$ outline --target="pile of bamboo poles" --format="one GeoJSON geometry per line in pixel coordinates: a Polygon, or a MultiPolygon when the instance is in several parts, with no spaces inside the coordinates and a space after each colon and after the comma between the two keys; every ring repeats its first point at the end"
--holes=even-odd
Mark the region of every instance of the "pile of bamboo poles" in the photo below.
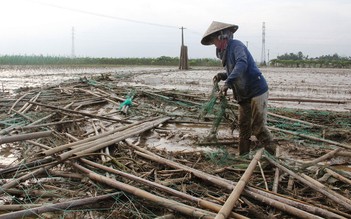
{"type": "MultiPolygon", "coordinates": [[[[225,165],[211,161],[207,153],[201,152],[188,152],[168,153],[147,148],[145,142],[150,137],[150,133],[169,133],[164,137],[159,135],[158,140],[174,138],[174,133],[178,130],[167,130],[167,124],[179,123],[207,124],[209,131],[212,123],[199,121],[203,96],[195,93],[191,94],[178,92],[176,98],[167,91],[148,90],[140,88],[128,114],[119,110],[119,106],[133,87],[110,87],[98,86],[82,82],[74,84],[63,84],[57,88],[28,92],[17,97],[1,115],[0,120],[9,121],[16,117],[26,122],[2,125],[0,143],[4,147],[16,147],[20,152],[19,160],[16,164],[0,169],[0,201],[0,218],[21,218],[29,216],[41,217],[46,214],[83,216],[88,214],[92,217],[103,217],[107,215],[117,218],[155,218],[159,216],[178,218],[288,218],[351,218],[351,204],[349,192],[351,188],[350,172],[337,170],[326,162],[336,157],[350,158],[350,142],[339,142],[296,133],[271,126],[270,130],[332,146],[323,150],[322,154],[302,161],[298,156],[295,160],[286,155],[294,144],[294,140],[286,139],[279,141],[279,152],[274,156],[261,149],[254,151],[247,157],[230,156],[225,165]],[[320,173],[324,173],[326,180],[321,181],[320,173]]],[[[277,115],[270,112],[270,117],[275,120],[280,119],[297,122],[310,127],[324,129],[325,126],[277,115]]],[[[302,147],[301,154],[306,150],[302,147]]]]}

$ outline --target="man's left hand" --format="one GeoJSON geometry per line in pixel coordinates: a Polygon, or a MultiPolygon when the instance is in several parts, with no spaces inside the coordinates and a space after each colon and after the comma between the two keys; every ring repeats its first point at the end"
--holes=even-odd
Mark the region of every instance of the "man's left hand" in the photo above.
{"type": "Polygon", "coordinates": [[[220,89],[220,95],[225,96],[227,95],[228,85],[224,84],[220,89]]]}

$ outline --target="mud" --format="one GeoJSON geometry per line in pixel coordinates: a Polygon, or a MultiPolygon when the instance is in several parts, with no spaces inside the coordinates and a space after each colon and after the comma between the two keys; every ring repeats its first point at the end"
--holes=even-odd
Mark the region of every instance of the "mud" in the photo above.
{"type": "MultiPolygon", "coordinates": [[[[188,71],[180,71],[172,67],[160,67],[63,68],[18,68],[11,67],[1,69],[2,95],[1,102],[3,122],[1,128],[10,124],[8,111],[17,98],[25,93],[31,93],[14,108],[18,109],[40,90],[42,94],[37,102],[39,106],[33,108],[25,114],[39,119],[52,112],[45,107],[40,107],[40,103],[50,106],[65,106],[69,103],[75,104],[70,107],[84,106],[79,111],[96,115],[102,115],[121,120],[141,121],[162,116],[172,118],[166,123],[109,146],[111,157],[116,158],[118,168],[124,167],[137,175],[172,186],[207,199],[213,196],[226,199],[225,192],[189,176],[187,171],[176,171],[139,157],[130,146],[139,146],[158,153],[171,160],[177,161],[232,181],[238,181],[251,159],[252,154],[247,156],[237,156],[238,131],[229,128],[233,122],[232,117],[235,106],[231,103],[220,126],[216,141],[206,141],[215,119],[215,113],[205,118],[201,118],[204,103],[208,102],[212,87],[212,78],[221,68],[195,68],[188,71]],[[128,114],[119,111],[120,102],[116,102],[115,97],[125,97],[134,88],[137,94],[128,114]],[[96,104],[96,95],[102,97],[107,94],[113,101],[101,101],[96,104]],[[28,89],[39,85],[40,89],[28,89]]],[[[346,104],[302,103],[283,101],[270,101],[270,112],[325,126],[320,127],[308,126],[296,122],[269,116],[269,125],[271,126],[334,140],[346,144],[350,149],[350,124],[349,117],[350,89],[350,70],[332,69],[292,69],[262,68],[270,86],[271,97],[282,98],[297,98],[327,100],[343,100],[346,104]],[[300,110],[290,110],[291,108],[316,108],[347,112],[335,112],[300,110]],[[273,106],[283,106],[289,109],[276,108],[273,106]]],[[[333,145],[317,142],[278,132],[274,132],[274,142],[281,152],[279,157],[287,165],[298,170],[299,165],[321,156],[334,149],[333,145]]],[[[83,139],[98,133],[115,129],[122,126],[118,123],[93,117],[80,122],[68,123],[64,125],[50,126],[56,134],[47,138],[42,138],[37,141],[52,148],[77,139],[83,139]]],[[[79,218],[86,214],[91,218],[106,218],[107,216],[117,218],[151,218],[164,213],[164,209],[158,209],[152,204],[135,199],[118,205],[103,203],[104,208],[109,208],[107,212],[97,211],[63,212],[58,215],[46,214],[45,218],[58,218],[69,214],[79,218]],[[131,212],[132,206],[138,208],[137,212],[131,212]],[[150,217],[140,216],[140,211],[144,216],[149,213],[150,217]]],[[[27,191],[37,189],[38,184],[41,190],[48,183],[64,190],[71,191],[76,199],[88,193],[93,194],[101,193],[101,189],[82,177],[77,179],[52,177],[50,172],[34,183],[22,182],[21,187],[25,195],[23,203],[33,203],[35,196],[28,196],[27,191]],[[54,180],[46,183],[46,179],[54,180]]],[[[44,149],[26,142],[15,142],[0,145],[0,170],[26,161],[39,159],[38,155],[44,149]]],[[[279,187],[279,192],[297,199],[328,206],[339,210],[338,202],[333,202],[311,192],[310,188],[302,186],[296,182],[292,191],[287,191],[289,184],[288,177],[282,175],[279,187]]],[[[321,164],[336,167],[349,174],[350,157],[341,158],[337,157],[321,164]]],[[[262,168],[265,172],[264,180],[271,186],[274,173],[269,163],[262,161],[262,168]]],[[[331,185],[339,190],[345,197],[349,198],[350,186],[332,179],[331,185]]],[[[250,180],[250,184],[263,189],[261,172],[257,171],[250,180]]],[[[317,177],[315,169],[305,169],[305,173],[318,179],[325,175],[321,168],[317,177]]],[[[72,167],[66,163],[52,169],[72,173],[72,167]]],[[[6,195],[0,198],[0,204],[13,204],[12,196],[6,195]]],[[[74,118],[77,116],[57,111],[57,117],[49,119],[55,121],[67,116],[74,118]]],[[[96,162],[104,162],[102,157],[91,154],[85,155],[96,162]]],[[[247,206],[241,202],[240,213],[253,217],[247,210],[247,206]]],[[[57,189],[60,199],[69,198],[66,194],[57,189]]],[[[261,206],[268,214],[272,209],[265,203],[261,206]]],[[[39,203],[45,203],[49,200],[42,197],[35,199],[39,203]]],[[[276,218],[291,218],[278,212],[276,218]]],[[[13,134],[26,131],[19,129],[5,134],[13,134]]],[[[107,186],[103,193],[110,191],[107,186]]],[[[253,140],[253,147],[258,143],[253,140]]],[[[119,178],[120,183],[126,180],[119,178]]],[[[17,176],[7,176],[12,179],[17,176]]],[[[57,158],[58,153],[52,157],[57,158]]]]}
{"type": "MultiPolygon", "coordinates": [[[[54,86],[59,84],[64,81],[77,81],[83,78],[92,78],[107,75],[119,79],[117,80],[118,86],[132,86],[162,89],[203,93],[204,97],[210,93],[212,88],[212,77],[223,69],[219,68],[202,68],[198,67],[185,71],[180,71],[174,67],[137,66],[135,67],[128,66],[112,67],[74,67],[69,68],[65,67],[6,66],[0,67],[0,77],[1,91],[4,93],[15,94],[17,89],[26,89],[32,87],[37,87],[54,86]]],[[[295,98],[345,101],[345,104],[312,103],[281,101],[269,101],[269,107],[282,107],[304,109],[314,109],[340,111],[351,111],[351,69],[327,69],[293,68],[263,68],[261,69],[269,84],[270,88],[270,98],[295,98]]],[[[179,125],[167,127],[168,133],[155,133],[147,138],[144,143],[148,146],[169,151],[184,151],[211,150],[211,148],[190,146],[195,141],[208,135],[210,125],[197,125],[197,127],[190,127],[186,124],[179,125]],[[195,136],[190,133],[197,133],[195,136]]],[[[224,128],[219,130],[218,134],[220,139],[229,139],[233,136],[228,129],[224,128]]],[[[5,166],[14,161],[4,154],[6,150],[2,149],[2,158],[7,157],[5,166]]]]}
{"type": "MultiPolygon", "coordinates": [[[[210,94],[212,87],[212,77],[217,73],[223,71],[222,68],[201,68],[197,67],[187,71],[180,71],[175,67],[136,66],[108,67],[74,67],[69,68],[61,67],[45,67],[3,66],[0,70],[0,88],[3,93],[9,92],[13,93],[15,89],[30,87],[56,85],[67,80],[77,80],[80,78],[97,76],[103,74],[107,74],[117,78],[122,78],[118,85],[129,85],[153,87],[159,89],[181,90],[184,91],[188,90],[202,92],[205,94],[210,94]]],[[[334,111],[351,111],[351,69],[332,69],[310,68],[261,68],[261,69],[269,84],[270,98],[290,98],[311,99],[341,101],[346,103],[340,104],[281,101],[270,101],[270,106],[275,107],[282,107],[306,109],[335,110],[334,111]]]]}

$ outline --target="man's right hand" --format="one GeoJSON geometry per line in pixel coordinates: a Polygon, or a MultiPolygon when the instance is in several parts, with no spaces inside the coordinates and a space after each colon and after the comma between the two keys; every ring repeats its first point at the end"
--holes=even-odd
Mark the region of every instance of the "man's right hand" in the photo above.
{"type": "Polygon", "coordinates": [[[225,84],[220,88],[219,95],[220,96],[226,96],[227,94],[228,89],[228,85],[226,84],[225,84]]]}

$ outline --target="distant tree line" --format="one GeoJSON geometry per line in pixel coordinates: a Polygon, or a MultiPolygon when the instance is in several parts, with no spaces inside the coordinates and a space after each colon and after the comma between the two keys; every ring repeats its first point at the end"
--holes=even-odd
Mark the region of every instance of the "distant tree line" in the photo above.
{"type": "MultiPolygon", "coordinates": [[[[144,65],[167,66],[179,66],[179,57],[173,57],[163,56],[155,58],[103,58],[81,57],[75,57],[75,58],[60,56],[27,55],[4,55],[0,57],[0,65],[48,65],[77,66],[100,65],[129,65],[144,65]]],[[[304,56],[302,52],[298,52],[297,54],[291,53],[286,53],[279,56],[275,59],[270,60],[269,65],[275,67],[286,67],[329,68],[351,68],[351,57],[342,57],[337,54],[331,55],[324,55],[319,57],[311,58],[307,56],[304,56]]],[[[220,60],[211,58],[200,58],[196,59],[188,59],[189,66],[197,66],[220,67],[221,64],[220,60]]]]}
{"type": "MultiPolygon", "coordinates": [[[[156,58],[102,58],[80,57],[73,58],[60,56],[54,56],[32,55],[7,55],[3,56],[0,56],[0,65],[57,65],[78,66],[85,65],[83,66],[92,65],[145,65],[168,66],[179,66],[179,57],[173,57],[163,56],[156,58]]],[[[189,66],[220,66],[220,61],[217,59],[213,59],[204,58],[200,59],[189,59],[189,66]]]]}
{"type": "Polygon", "coordinates": [[[291,53],[286,53],[277,57],[277,58],[270,61],[270,66],[281,67],[304,67],[311,68],[315,67],[320,68],[351,68],[351,57],[344,57],[337,55],[339,54],[329,55],[324,55],[319,57],[313,58],[309,58],[308,56],[304,56],[302,52],[298,52],[297,54],[291,53]]]}

